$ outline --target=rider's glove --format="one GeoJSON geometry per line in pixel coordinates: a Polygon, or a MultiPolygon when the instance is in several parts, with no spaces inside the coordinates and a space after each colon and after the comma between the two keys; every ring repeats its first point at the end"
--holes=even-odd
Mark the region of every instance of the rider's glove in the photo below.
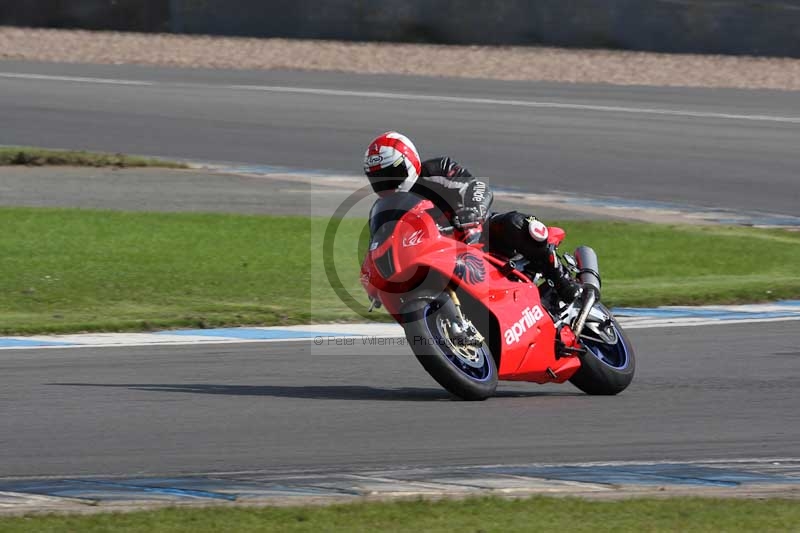
{"type": "Polygon", "coordinates": [[[462,230],[469,229],[480,225],[483,221],[483,217],[479,208],[475,207],[464,207],[459,209],[455,212],[455,216],[453,220],[453,224],[457,229],[462,230]]]}

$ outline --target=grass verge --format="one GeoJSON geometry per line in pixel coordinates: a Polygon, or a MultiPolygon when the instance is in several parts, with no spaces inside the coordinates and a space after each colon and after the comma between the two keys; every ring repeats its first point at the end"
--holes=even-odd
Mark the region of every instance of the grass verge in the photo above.
{"type": "MultiPolygon", "coordinates": [[[[330,287],[321,264],[321,241],[328,221],[310,218],[178,213],[138,213],[67,209],[1,208],[0,221],[0,334],[54,332],[143,330],[159,328],[255,324],[274,325],[361,319],[343,304],[330,287]]],[[[643,305],[747,302],[800,297],[800,281],[795,270],[800,261],[800,233],[742,228],[674,226],[609,222],[569,222],[566,250],[585,242],[597,249],[604,278],[604,300],[611,305],[643,305]]],[[[338,274],[350,294],[364,302],[359,280],[359,241],[363,250],[365,221],[345,218],[338,231],[334,246],[338,274]]]]}
{"type": "Polygon", "coordinates": [[[186,164],[158,159],[120,154],[101,153],[81,151],[56,150],[27,147],[7,146],[9,147],[0,147],[0,165],[54,166],[127,167],[151,167],[174,168],[187,168],[186,164]]]}
{"type": "Polygon", "coordinates": [[[59,515],[0,518],[0,529],[7,533],[35,531],[44,532],[68,531],[95,532],[188,532],[195,533],[224,531],[251,532],[281,531],[286,532],[370,532],[374,531],[445,532],[457,531],[482,532],[544,531],[599,532],[679,531],[684,532],[726,531],[731,532],[795,531],[800,519],[800,507],[795,500],[748,500],[693,498],[655,499],[633,499],[607,502],[535,497],[519,500],[492,498],[477,498],[460,501],[420,501],[337,505],[324,507],[168,509],[150,512],[112,513],[89,515],[59,515]]]}

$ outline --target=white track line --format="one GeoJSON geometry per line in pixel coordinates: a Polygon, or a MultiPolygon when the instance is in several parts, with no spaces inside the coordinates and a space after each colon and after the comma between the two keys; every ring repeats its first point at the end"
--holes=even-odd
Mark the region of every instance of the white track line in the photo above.
{"type": "Polygon", "coordinates": [[[700,318],[692,318],[670,319],[647,318],[640,321],[626,321],[626,317],[618,317],[621,326],[625,329],[649,329],[675,327],[688,327],[749,324],[792,321],[800,320],[800,315],[795,316],[790,316],[770,318],[750,318],[719,320],[700,318]]]}
{"type": "MultiPolygon", "coordinates": [[[[214,470],[185,472],[180,476],[193,477],[206,477],[260,475],[266,478],[293,479],[331,475],[339,475],[363,477],[373,474],[378,475],[398,472],[447,470],[452,471],[469,471],[499,468],[523,468],[591,467],[618,467],[674,464],[697,465],[717,465],[721,466],[754,464],[761,465],[775,465],[800,463],[800,456],[794,457],[741,457],[728,459],[712,458],[685,459],[621,460],[579,462],[566,462],[492,463],[476,465],[453,465],[442,467],[411,467],[393,466],[365,468],[354,470],[334,470],[321,472],[312,468],[288,469],[274,468],[270,469],[214,470]]],[[[163,477],[158,474],[149,473],[127,474],[74,473],[65,475],[0,476],[0,481],[38,481],[70,479],[90,479],[94,478],[113,479],[128,479],[139,476],[143,478],[152,477],[163,477]]]]}
{"type": "MultiPolygon", "coordinates": [[[[135,333],[121,334],[103,334],[102,338],[90,334],[86,334],[21,337],[15,336],[4,338],[19,339],[32,341],[72,343],[64,345],[46,345],[0,346],[0,352],[8,350],[52,350],[69,349],[151,347],[273,343],[307,343],[315,341],[313,337],[279,338],[248,338],[192,336],[173,336],[161,334],[135,333]]],[[[402,345],[404,338],[403,329],[395,324],[351,324],[334,331],[321,331],[317,338],[323,339],[321,344],[315,343],[315,349],[324,349],[335,344],[335,339],[352,339],[352,346],[377,347],[384,346],[376,339],[398,339],[402,341],[392,345],[402,345]]],[[[800,320],[800,314],[790,317],[722,320],[695,318],[668,319],[620,317],[619,321],[625,330],[707,326],[736,325],[800,320]]],[[[288,327],[301,332],[314,326],[288,327]]],[[[269,328],[242,328],[246,329],[271,329],[269,328]]]]}
{"type": "Polygon", "coordinates": [[[149,82],[133,80],[83,77],[57,76],[32,74],[6,73],[0,72],[0,78],[24,79],[48,81],[62,81],[88,83],[115,85],[138,86],[152,86],[157,84],[154,82],[149,82]]]}
{"type": "Polygon", "coordinates": [[[208,340],[201,339],[197,340],[190,340],[179,342],[165,342],[161,343],[146,341],[139,342],[133,341],[128,341],[119,343],[87,344],[50,345],[38,346],[33,345],[19,346],[4,346],[0,347],[0,352],[11,350],[15,351],[20,350],[48,350],[71,349],[81,348],[86,349],[93,348],[120,348],[153,347],[188,346],[211,345],[238,344],[250,344],[284,342],[296,343],[301,342],[312,342],[312,338],[306,337],[302,338],[274,339],[242,339],[208,340]]]}
{"type": "MultiPolygon", "coordinates": [[[[590,104],[576,104],[561,102],[463,97],[386,92],[358,91],[278,86],[252,85],[229,85],[191,84],[196,87],[268,92],[274,93],[398,100],[464,104],[473,105],[488,105],[533,108],[556,109],[613,113],[638,114],[692,118],[703,118],[796,124],[800,124],[800,117],[772,115],[726,113],[642,107],[614,106],[590,104]]],[[[121,79],[61,76],[0,72],[0,78],[23,79],[50,81],[61,81],[112,85],[145,86],[167,85],[163,83],[121,79]]]]}
{"type": "Polygon", "coordinates": [[[365,98],[452,103],[559,109],[620,113],[660,115],[696,118],[706,118],[787,123],[800,124],[800,117],[789,117],[783,116],[738,114],[653,108],[647,108],[585,104],[573,104],[561,102],[552,102],[443,96],[439,95],[427,95],[404,93],[370,92],[291,87],[247,85],[229,85],[229,89],[282,93],[365,98]]]}

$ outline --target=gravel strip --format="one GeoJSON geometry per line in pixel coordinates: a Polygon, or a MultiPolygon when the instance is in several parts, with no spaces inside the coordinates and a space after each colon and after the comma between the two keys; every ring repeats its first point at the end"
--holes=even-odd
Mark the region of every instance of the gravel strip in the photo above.
{"type": "Polygon", "coordinates": [[[377,74],[408,74],[430,76],[634,85],[800,90],[800,59],[668,54],[599,50],[580,50],[539,47],[506,47],[460,46],[269,39],[107,32],[0,27],[0,59],[115,64],[137,64],[201,68],[321,70],[377,74]]]}

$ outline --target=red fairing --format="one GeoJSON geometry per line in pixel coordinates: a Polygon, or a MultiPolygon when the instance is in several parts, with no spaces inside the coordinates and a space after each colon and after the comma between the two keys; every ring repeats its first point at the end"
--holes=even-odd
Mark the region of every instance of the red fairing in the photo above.
{"type": "MultiPolygon", "coordinates": [[[[540,383],[566,381],[581,365],[575,356],[555,358],[556,330],[550,315],[541,304],[538,287],[520,274],[503,274],[505,262],[485,252],[481,243],[468,245],[442,233],[428,211],[434,205],[425,199],[405,213],[397,222],[388,238],[381,242],[373,242],[363,263],[361,281],[369,295],[380,300],[389,312],[399,319],[399,311],[410,292],[424,282],[429,286],[434,279],[443,291],[448,283],[454,284],[485,306],[486,311],[496,318],[500,337],[490,344],[495,356],[499,358],[498,373],[500,379],[532,381],[540,383]]],[[[550,239],[562,240],[565,232],[557,228],[550,228],[550,239]]]]}
{"type": "Polygon", "coordinates": [[[441,234],[434,220],[425,210],[433,208],[433,204],[429,201],[425,200],[403,216],[397,223],[389,238],[376,246],[372,245],[362,265],[362,284],[371,297],[378,297],[390,313],[397,314],[402,304],[401,298],[425,280],[431,268],[448,274],[452,273],[458,249],[467,245],[441,234]],[[384,277],[376,264],[376,260],[391,268],[391,275],[384,277]]]}
{"type": "Polygon", "coordinates": [[[549,227],[548,238],[548,244],[550,244],[558,246],[564,239],[567,233],[562,228],[556,227],[549,227]]]}

